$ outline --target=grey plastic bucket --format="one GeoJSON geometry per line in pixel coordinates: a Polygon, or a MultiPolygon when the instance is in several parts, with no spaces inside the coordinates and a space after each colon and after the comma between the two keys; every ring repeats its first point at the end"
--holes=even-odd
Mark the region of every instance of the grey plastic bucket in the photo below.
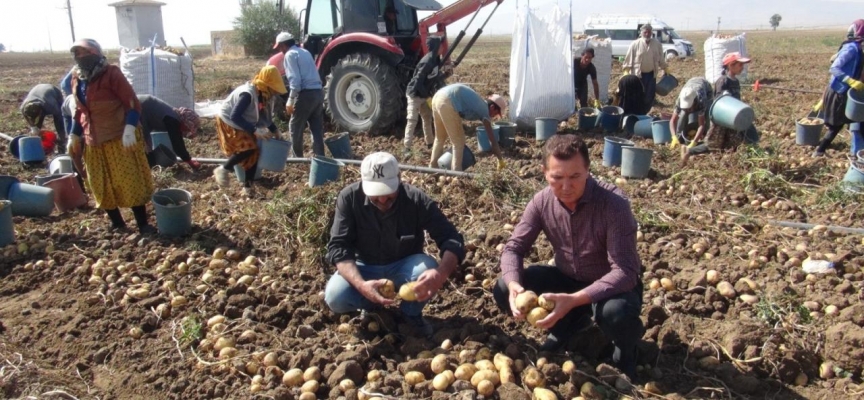
{"type": "MultiPolygon", "coordinates": [[[[482,126],[477,128],[475,133],[478,143],[478,148],[480,152],[488,152],[492,150],[492,146],[487,134],[485,127],[482,126]]],[[[493,126],[493,135],[498,143],[500,141],[500,128],[496,126],[493,126]]]]}
{"type": "Polygon", "coordinates": [[[8,200],[12,201],[12,215],[17,216],[41,217],[50,215],[54,208],[54,191],[49,188],[19,182],[11,184],[8,195],[8,200]]]}
{"type": "Polygon", "coordinates": [[[171,142],[168,132],[162,131],[152,131],[150,137],[151,135],[151,146],[153,149],[157,148],[160,144],[165,146],[173,152],[175,151],[171,142]]]}
{"type": "Polygon", "coordinates": [[[621,163],[621,175],[628,178],[645,178],[650,171],[651,163],[653,155],[653,150],[644,148],[639,148],[630,146],[622,148],[621,163]]]}
{"type": "Polygon", "coordinates": [[[722,95],[716,99],[711,107],[710,113],[711,119],[715,124],[740,132],[744,131],[754,122],[755,114],[752,108],[748,105],[730,95],[722,95]]]}
{"type": "Polygon", "coordinates": [[[864,150],[860,150],[856,153],[856,157],[858,161],[859,162],[864,163],[864,150]]]}
{"type": "Polygon", "coordinates": [[[635,146],[635,143],[629,140],[621,138],[607,136],[604,141],[603,158],[602,162],[604,167],[620,166],[621,162],[622,148],[625,147],[635,146]]]}
{"type": "Polygon", "coordinates": [[[864,93],[850,88],[847,92],[847,101],[845,109],[845,113],[846,117],[855,122],[859,122],[864,121],[864,93]]]}
{"type": "Polygon", "coordinates": [[[56,157],[51,160],[48,166],[48,170],[50,174],[54,174],[71,173],[75,172],[73,163],[71,157],[68,155],[61,155],[56,157]]]}
{"type": "MultiPolygon", "coordinates": [[[[468,147],[469,146],[465,146],[463,152],[462,166],[463,166],[462,170],[464,171],[476,164],[476,159],[474,155],[468,147]]],[[[438,164],[439,168],[449,170],[451,169],[452,159],[452,149],[447,149],[438,160],[438,164]]]]}
{"type": "Polygon", "coordinates": [[[635,127],[638,122],[642,120],[649,120],[652,118],[647,115],[637,115],[632,114],[624,116],[622,124],[623,130],[626,134],[631,135],[635,135],[635,127]]]}
{"type": "Polygon", "coordinates": [[[824,120],[818,119],[822,122],[816,125],[808,125],[802,124],[798,121],[796,121],[796,145],[817,146],[819,143],[824,123],[824,120]]]}
{"type": "Polygon", "coordinates": [[[499,129],[499,145],[503,148],[510,148],[515,144],[515,140],[517,124],[510,122],[506,122],[500,121],[494,123],[499,129]]]}
{"type": "Polygon", "coordinates": [[[326,139],[325,144],[329,150],[333,158],[340,159],[353,159],[353,153],[350,142],[350,137],[348,132],[344,132],[326,139]]]}
{"type": "Polygon", "coordinates": [[[859,185],[864,185],[864,163],[859,163],[855,161],[850,160],[850,164],[849,168],[842,181],[859,185]]]}
{"type": "Polygon", "coordinates": [[[656,84],[655,93],[661,96],[665,96],[672,92],[678,85],[679,83],[678,79],[673,76],[668,74],[664,74],[664,75],[656,84]]]}
{"type": "Polygon", "coordinates": [[[158,144],[151,152],[147,153],[148,164],[151,168],[157,165],[166,168],[173,166],[176,162],[177,155],[169,148],[162,144],[158,144]]]}
{"type": "Polygon", "coordinates": [[[652,122],[652,136],[655,144],[663,144],[671,142],[672,135],[670,128],[670,120],[658,120],[652,122]]]}
{"type": "Polygon", "coordinates": [[[171,188],[157,191],[152,196],[157,224],[157,229],[161,235],[178,237],[188,234],[192,226],[192,195],[187,190],[171,188]]]}
{"type": "Polygon", "coordinates": [[[557,133],[557,126],[559,122],[557,118],[535,118],[535,139],[538,141],[544,141],[550,138],[557,133]]]}
{"type": "Polygon", "coordinates": [[[7,200],[0,200],[0,248],[14,242],[15,238],[14,225],[12,217],[12,202],[7,200]]]}
{"type": "Polygon", "coordinates": [[[311,161],[309,179],[309,186],[312,187],[323,185],[329,182],[338,180],[340,175],[340,170],[345,164],[340,161],[331,158],[318,156],[314,156],[311,161]]]}
{"type": "Polygon", "coordinates": [[[650,138],[653,136],[652,123],[658,119],[647,116],[648,118],[636,121],[633,128],[633,132],[635,136],[646,138],[650,138]]]}
{"type": "Polygon", "coordinates": [[[285,170],[286,162],[292,143],[289,141],[274,139],[259,141],[260,154],[257,166],[259,169],[265,169],[271,171],[280,172],[285,170]]]}
{"type": "Polygon", "coordinates": [[[578,114],[578,126],[580,130],[590,130],[596,127],[598,123],[600,114],[600,110],[590,107],[584,107],[579,109],[578,114]],[[592,114],[589,116],[585,114],[592,114]]]}

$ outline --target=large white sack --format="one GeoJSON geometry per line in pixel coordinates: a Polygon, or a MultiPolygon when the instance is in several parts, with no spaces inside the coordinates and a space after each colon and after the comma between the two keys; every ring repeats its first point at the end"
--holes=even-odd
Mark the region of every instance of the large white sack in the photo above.
{"type": "Polygon", "coordinates": [[[509,88],[511,99],[508,116],[523,129],[534,130],[535,118],[554,118],[565,121],[573,113],[575,106],[575,94],[573,82],[572,37],[570,14],[556,6],[544,17],[537,16],[534,11],[524,5],[519,7],[517,15],[511,49],[510,77],[509,88]]]}
{"type": "MultiPolygon", "coordinates": [[[[748,57],[746,46],[746,34],[744,33],[735,36],[723,35],[712,35],[704,42],[705,66],[705,78],[713,85],[722,74],[723,67],[722,63],[723,57],[727,54],[735,52],[740,52],[743,57],[748,57]]],[[[743,71],[738,77],[739,80],[746,81],[749,66],[745,64],[743,71]]]]}
{"type": "Polygon", "coordinates": [[[134,50],[122,49],[120,56],[120,66],[121,70],[138,95],[148,94],[159,98],[174,107],[182,107],[194,109],[194,77],[191,57],[188,53],[181,55],[155,48],[148,48],[141,50],[134,50]]]}
{"type": "MultiPolygon", "coordinates": [[[[601,39],[595,36],[585,38],[573,39],[573,56],[577,58],[576,63],[581,55],[583,50],[587,48],[593,48],[595,53],[593,63],[597,71],[597,78],[600,91],[599,100],[605,104],[608,98],[609,90],[609,85],[611,80],[612,64],[612,53],[611,38],[601,39]]],[[[587,79],[588,83],[589,93],[593,93],[593,88],[589,76],[587,79]]]]}

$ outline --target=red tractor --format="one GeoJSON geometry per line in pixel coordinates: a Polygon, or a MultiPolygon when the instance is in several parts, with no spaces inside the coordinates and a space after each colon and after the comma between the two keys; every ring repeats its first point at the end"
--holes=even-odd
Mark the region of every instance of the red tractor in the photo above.
{"type": "MultiPolygon", "coordinates": [[[[332,122],[340,128],[353,132],[383,133],[405,118],[405,91],[417,63],[428,50],[425,44],[427,35],[441,35],[444,39],[441,50],[447,64],[452,50],[466,34],[462,30],[449,50],[446,39],[446,26],[474,12],[474,18],[483,6],[495,3],[497,8],[503,0],[459,0],[445,8],[434,0],[308,0],[306,8],[299,13],[303,27],[304,47],[315,57],[319,72],[325,85],[325,108],[332,122]],[[434,12],[418,22],[417,10],[434,12]],[[436,32],[428,32],[432,26],[436,27],[436,32]]],[[[457,65],[482,32],[482,25],[452,64],[457,65]]]]}

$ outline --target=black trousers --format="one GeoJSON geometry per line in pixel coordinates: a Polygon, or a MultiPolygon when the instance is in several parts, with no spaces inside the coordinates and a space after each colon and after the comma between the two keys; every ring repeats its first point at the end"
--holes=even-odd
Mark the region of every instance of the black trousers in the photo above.
{"type": "MultiPolygon", "coordinates": [[[[643,334],[644,329],[640,316],[641,311],[643,286],[640,279],[639,283],[631,290],[594,303],[574,308],[549,331],[557,337],[568,337],[573,334],[574,325],[581,320],[593,315],[594,320],[607,337],[611,339],[615,347],[613,361],[620,365],[635,368],[636,358],[636,347],[643,334]]],[[[527,290],[531,290],[539,295],[543,293],[574,293],[587,287],[590,283],[576,281],[562,273],[558,268],[542,265],[533,265],[523,271],[522,286],[527,290]]],[[[493,295],[497,305],[503,311],[511,315],[509,301],[509,291],[503,279],[499,279],[493,291],[493,295]]]]}

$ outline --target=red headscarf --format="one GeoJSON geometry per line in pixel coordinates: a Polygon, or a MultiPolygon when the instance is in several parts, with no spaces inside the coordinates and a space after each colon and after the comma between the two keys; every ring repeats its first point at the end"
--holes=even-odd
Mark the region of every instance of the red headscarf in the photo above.
{"type": "Polygon", "coordinates": [[[190,109],[184,107],[180,107],[173,110],[178,114],[181,123],[181,127],[184,137],[189,138],[195,137],[200,126],[200,119],[196,112],[190,109]]]}
{"type": "Polygon", "coordinates": [[[859,41],[864,39],[864,19],[856,19],[850,26],[847,32],[847,39],[853,39],[859,41]]]}

